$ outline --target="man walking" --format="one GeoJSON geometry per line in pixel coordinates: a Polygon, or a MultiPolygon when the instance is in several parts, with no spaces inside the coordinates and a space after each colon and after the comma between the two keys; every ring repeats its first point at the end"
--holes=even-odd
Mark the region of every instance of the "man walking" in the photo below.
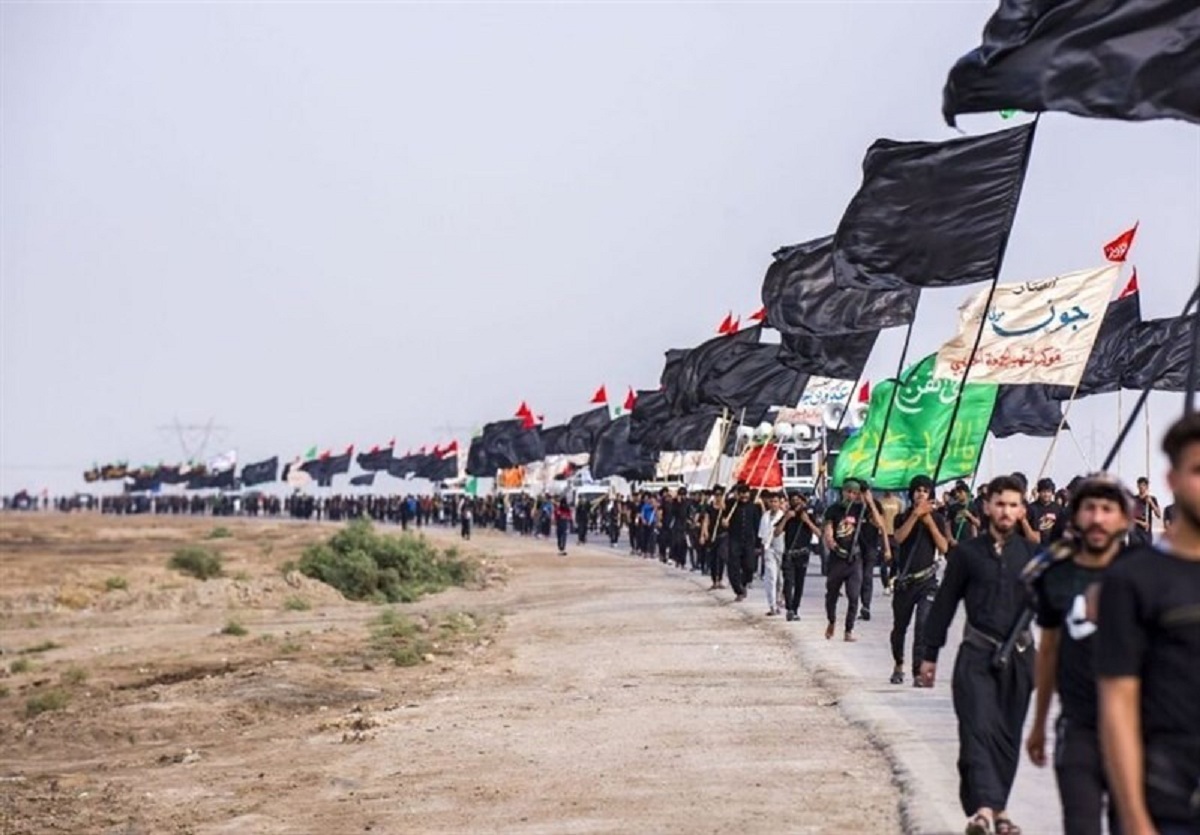
{"type": "Polygon", "coordinates": [[[769,494],[764,497],[765,509],[761,519],[758,536],[763,552],[764,576],[764,590],[768,607],[767,616],[774,616],[779,613],[778,598],[780,572],[785,544],[784,528],[786,523],[782,497],[774,494],[769,494]]]}
{"type": "MultiPolygon", "coordinates": [[[[1041,638],[1036,661],[1035,718],[1025,746],[1031,761],[1040,768],[1046,765],[1046,724],[1054,692],[1058,692],[1062,710],[1057,721],[1054,766],[1062,806],[1064,835],[1102,835],[1107,789],[1097,731],[1098,711],[1095,670],[1093,662],[1097,596],[1103,574],[1121,552],[1131,517],[1124,487],[1114,480],[1093,476],[1080,484],[1071,499],[1068,520],[1076,538],[1044,551],[1024,571],[1033,592],[1041,638]]],[[[1118,832],[1115,806],[1108,803],[1109,832],[1118,832]]]]}
{"type": "Polygon", "coordinates": [[[967,622],[953,672],[953,703],[958,721],[960,802],[968,818],[966,835],[1017,835],[1021,832],[1005,812],[1018,765],[1022,727],[1028,708],[1033,682],[1032,638],[1027,632],[1019,636],[1011,653],[1004,657],[1005,640],[1025,608],[1026,598],[1021,572],[1035,554],[1033,545],[1017,532],[1025,508],[1022,484],[1011,476],[1001,476],[989,483],[986,533],[960,543],[949,552],[945,575],[926,620],[924,660],[919,670],[925,687],[934,686],[938,656],[960,601],[965,604],[967,622]]]}
{"type": "Polygon", "coordinates": [[[751,501],[750,487],[743,481],[736,486],[736,500],[724,517],[721,524],[728,534],[728,544],[726,572],[737,600],[745,599],[747,586],[751,583],[756,562],[756,544],[761,510],[757,504],[751,501]]]}
{"type": "Polygon", "coordinates": [[[784,598],[788,621],[799,621],[798,609],[802,598],[811,551],[812,537],[821,537],[821,530],[813,521],[808,511],[805,494],[796,491],[790,495],[790,506],[783,521],[784,549],[782,568],[784,584],[784,598]]]}
{"type": "Polygon", "coordinates": [[[823,539],[830,555],[825,598],[827,620],[826,639],[831,639],[836,629],[838,600],[844,587],[848,602],[843,639],[849,643],[857,640],[853,633],[863,581],[863,561],[862,526],[872,522],[882,528],[882,521],[872,503],[863,502],[863,486],[857,479],[847,478],[842,485],[842,501],[830,507],[825,516],[823,539]]]}
{"type": "Polygon", "coordinates": [[[937,558],[948,551],[948,525],[943,514],[933,506],[934,483],[929,477],[921,475],[912,478],[909,487],[911,507],[898,515],[895,521],[898,558],[893,561],[896,573],[893,584],[893,626],[890,637],[894,666],[890,682],[901,685],[904,680],[904,644],[909,626],[914,620],[912,654],[913,686],[922,687],[919,666],[924,657],[923,639],[925,623],[937,591],[937,558]]]}
{"type": "Polygon", "coordinates": [[[1121,820],[1123,835],[1196,835],[1200,828],[1200,681],[1200,417],[1192,413],[1171,427],[1162,444],[1170,462],[1168,481],[1175,500],[1178,515],[1159,546],[1134,546],[1107,571],[1100,591],[1096,662],[1099,687],[1101,740],[1107,774],[1121,820]]]}

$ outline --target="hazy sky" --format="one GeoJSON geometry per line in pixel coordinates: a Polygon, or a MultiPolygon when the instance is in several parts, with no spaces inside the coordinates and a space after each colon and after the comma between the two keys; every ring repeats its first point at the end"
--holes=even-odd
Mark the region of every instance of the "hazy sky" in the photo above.
{"type": "MultiPolygon", "coordinates": [[[[596,385],[654,387],[666,348],[690,346],[709,336],[729,308],[744,315],[757,309],[762,276],[774,248],[831,233],[859,182],[862,155],[874,138],[950,139],[940,115],[941,86],[954,59],[975,46],[995,2],[837,2],[760,5],[614,4],[3,4],[0,18],[0,489],[74,489],[92,462],[179,460],[179,445],[163,424],[216,420],[243,461],[395,438],[401,449],[447,439],[442,424],[468,428],[509,415],[522,398],[554,423],[584,409],[596,385]]],[[[1196,280],[1200,246],[1200,127],[1174,122],[1126,124],[1052,115],[1043,118],[1002,277],[1021,281],[1100,263],[1100,245],[1141,219],[1135,250],[1146,317],[1176,315],[1196,280]]],[[[913,342],[914,358],[937,348],[969,288],[925,293],[913,342]]],[[[1101,456],[1115,434],[1115,395],[1080,401],[1074,413],[1079,444],[1101,456]]],[[[1035,473],[1047,441],[1020,439],[997,444],[984,462],[1035,473]]],[[[881,337],[869,374],[892,374],[903,331],[881,337]]],[[[1154,444],[1182,397],[1153,397],[1154,444]]],[[[1060,480],[1084,465],[1066,438],[1055,459],[1060,480]]],[[[1126,476],[1144,467],[1141,428],[1123,461],[1126,476]]],[[[962,119],[971,134],[1008,126],[992,114],[962,119]]]]}

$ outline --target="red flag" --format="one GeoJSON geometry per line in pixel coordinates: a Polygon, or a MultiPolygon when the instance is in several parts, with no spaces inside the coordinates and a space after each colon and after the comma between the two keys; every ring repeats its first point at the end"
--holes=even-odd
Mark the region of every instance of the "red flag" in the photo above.
{"type": "Polygon", "coordinates": [[[378,445],[373,445],[368,452],[368,454],[372,454],[376,453],[380,450],[379,449],[378,445]]]}
{"type": "Polygon", "coordinates": [[[391,449],[395,447],[396,443],[395,437],[391,438],[388,444],[388,448],[391,449]]]}
{"type": "Polygon", "coordinates": [[[732,313],[731,312],[723,319],[716,332],[721,335],[731,334],[736,332],[732,313]]]}
{"type": "Polygon", "coordinates": [[[764,306],[748,317],[748,321],[765,322],[767,317],[767,312],[765,306],[764,306]]]}
{"type": "Polygon", "coordinates": [[[331,450],[327,449],[320,455],[320,459],[325,460],[329,459],[332,455],[331,450]]]}
{"type": "Polygon", "coordinates": [[[596,391],[590,402],[593,404],[607,404],[608,398],[605,385],[601,385],[596,391]]]}
{"type": "Polygon", "coordinates": [[[730,326],[728,333],[730,335],[736,334],[740,329],[740,316],[739,318],[734,319],[730,326]]]}
{"type": "Polygon", "coordinates": [[[632,387],[630,387],[623,405],[624,410],[631,413],[636,403],[636,395],[632,387]]]}
{"type": "Polygon", "coordinates": [[[1118,299],[1123,299],[1136,293],[1139,292],[1137,273],[1136,266],[1133,270],[1132,276],[1124,289],[1118,297],[1118,299]]]}
{"type": "Polygon", "coordinates": [[[521,401],[520,405],[514,416],[523,418],[527,416],[532,416],[532,413],[529,407],[525,401],[521,401]]]}
{"type": "Polygon", "coordinates": [[[426,453],[426,446],[422,445],[419,449],[417,454],[420,455],[425,455],[426,453]]]}
{"type": "Polygon", "coordinates": [[[458,452],[458,447],[457,440],[453,440],[442,452],[442,456],[445,457],[452,453],[457,454],[458,452]]]}
{"type": "Polygon", "coordinates": [[[526,414],[520,416],[522,421],[522,428],[527,429],[533,429],[537,424],[532,412],[526,412],[526,414]]]}
{"type": "Polygon", "coordinates": [[[443,455],[443,451],[440,446],[436,443],[431,454],[434,458],[439,458],[443,455]]]}
{"type": "Polygon", "coordinates": [[[1134,238],[1139,225],[1135,222],[1135,226],[1123,233],[1104,247],[1104,254],[1107,260],[1113,262],[1124,262],[1133,244],[1134,238]]]}
{"type": "Polygon", "coordinates": [[[748,449],[745,453],[734,480],[745,483],[752,488],[778,488],[783,486],[783,476],[777,448],[774,443],[767,443],[761,446],[748,449]]]}
{"type": "Polygon", "coordinates": [[[858,393],[857,401],[860,403],[870,403],[870,387],[869,382],[864,382],[858,393]]]}

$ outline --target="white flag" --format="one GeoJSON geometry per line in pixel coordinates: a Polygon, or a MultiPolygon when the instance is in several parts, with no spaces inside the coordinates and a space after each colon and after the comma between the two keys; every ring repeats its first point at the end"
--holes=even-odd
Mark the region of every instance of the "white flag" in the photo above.
{"type": "Polygon", "coordinates": [[[236,468],[237,458],[236,450],[231,450],[215,456],[208,461],[207,467],[210,472],[222,472],[236,468]]]}
{"type": "MultiPolygon", "coordinates": [[[[1050,384],[1074,386],[1082,376],[1119,273],[1119,265],[1069,273],[1045,280],[996,286],[968,381],[1010,384],[1050,384]]],[[[960,308],[958,333],[938,351],[934,377],[961,380],[979,329],[988,295],[983,289],[960,308]]]]}

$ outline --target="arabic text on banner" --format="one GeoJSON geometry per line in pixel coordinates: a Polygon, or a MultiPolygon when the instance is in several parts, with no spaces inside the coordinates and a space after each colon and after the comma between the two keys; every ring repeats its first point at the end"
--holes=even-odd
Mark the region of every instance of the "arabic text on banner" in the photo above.
{"type": "MultiPolygon", "coordinates": [[[[1073,386],[1082,375],[1119,273],[1119,265],[1113,265],[1070,273],[1043,280],[997,286],[970,374],[969,381],[1014,384],[1044,383],[1073,386]]],[[[938,351],[935,374],[938,379],[961,379],[978,331],[988,293],[982,289],[960,308],[958,333],[938,351]]]]}

